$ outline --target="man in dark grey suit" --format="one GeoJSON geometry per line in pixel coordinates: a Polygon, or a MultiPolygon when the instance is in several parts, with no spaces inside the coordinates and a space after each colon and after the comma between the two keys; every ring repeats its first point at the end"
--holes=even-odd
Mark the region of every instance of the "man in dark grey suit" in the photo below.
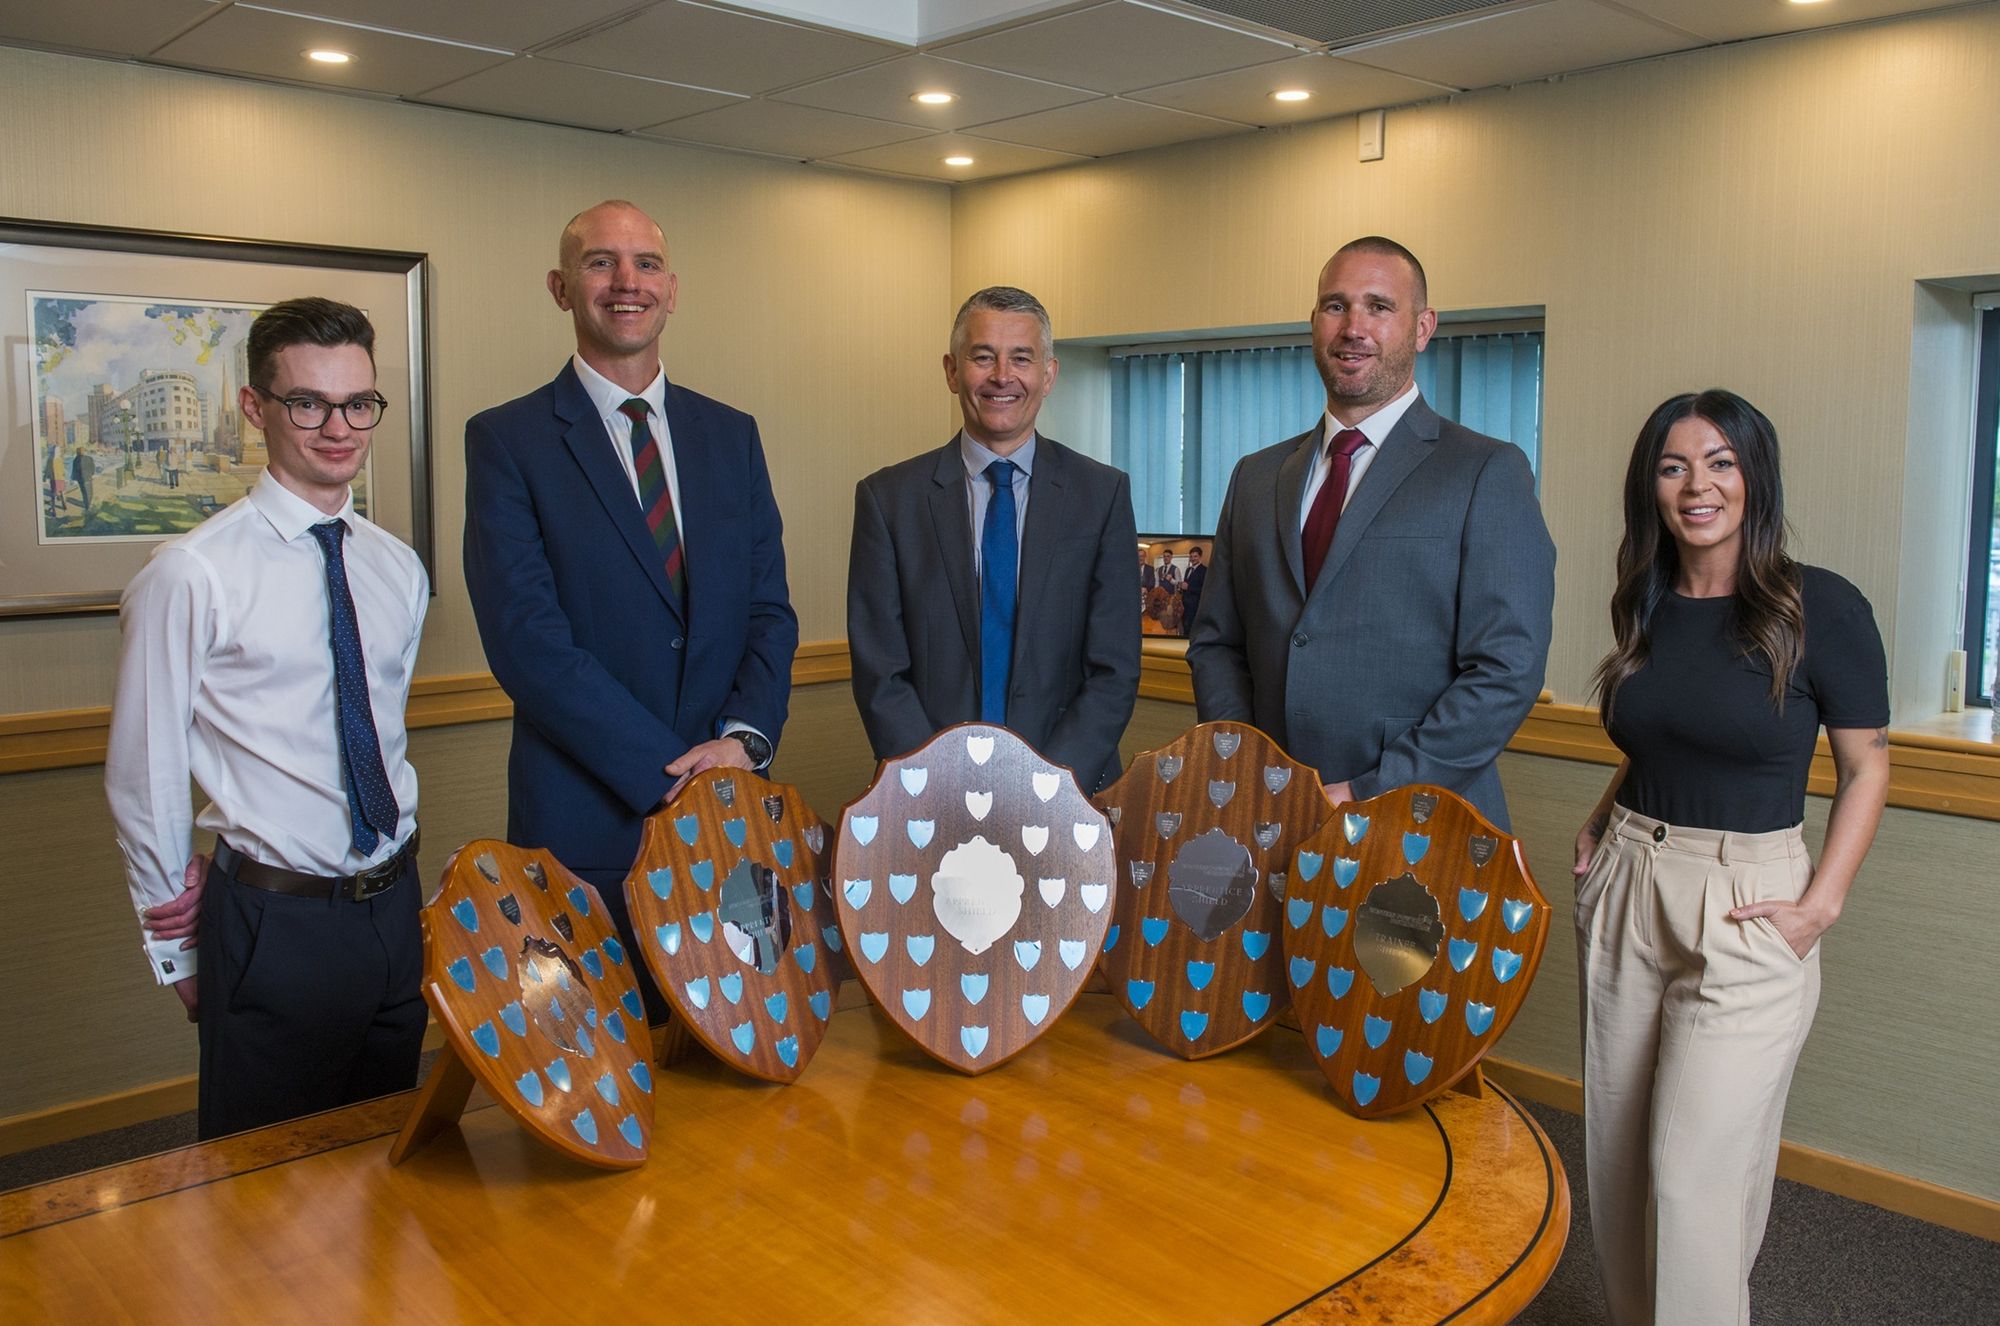
{"type": "Polygon", "coordinates": [[[1401,244],[1370,236],[1345,245],[1322,269],[1311,321],[1315,359],[1327,387],[1328,415],[1307,433],[1243,458],[1231,478],[1189,654],[1200,718],[1252,721],[1320,773],[1331,801],[1364,800],[1401,785],[1430,782],[1457,791],[1502,829],[1510,824],[1495,761],[1540,692],[1551,633],[1554,553],[1522,451],[1442,419],[1424,403],[1413,382],[1413,364],[1436,328],[1421,265],[1401,244]]]}
{"type": "Polygon", "coordinates": [[[965,428],[941,447],[878,471],[858,484],[848,587],[848,624],[854,694],[876,757],[883,760],[918,747],[945,726],[974,720],[1005,724],[1052,761],[1071,767],[1086,793],[1108,784],[1119,772],[1117,744],[1135,705],[1140,655],[1139,580],[1134,559],[1136,533],[1127,475],[1036,434],[1035,420],[1058,372],[1047,311],[1033,296],[1012,287],[992,287],[972,295],[958,313],[944,367],[947,385],[960,401],[965,428]]]}

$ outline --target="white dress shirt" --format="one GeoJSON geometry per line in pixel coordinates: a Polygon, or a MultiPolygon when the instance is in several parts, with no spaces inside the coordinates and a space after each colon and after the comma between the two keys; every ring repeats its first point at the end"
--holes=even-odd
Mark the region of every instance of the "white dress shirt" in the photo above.
{"type": "MultiPolygon", "coordinates": [[[[159,545],[121,597],[121,657],[106,760],[106,788],[135,910],[167,902],[180,894],[195,822],[261,863],[317,875],[351,875],[391,856],[416,825],[418,780],[406,757],[405,709],[428,600],[426,571],[410,547],[354,512],[351,499],[330,518],[266,473],[250,493],[190,532],[159,545]],[[339,745],[324,554],[310,527],[338,518],[348,525],[343,554],[364,654],[370,704],[387,775],[399,808],[398,832],[367,856],[355,850],[339,745]],[[189,789],[190,776],[212,800],[195,821],[189,789]]],[[[195,950],[148,937],[145,944],[160,983],[173,983],[196,972],[195,950]]]]}
{"type": "Polygon", "coordinates": [[[660,453],[665,479],[676,516],[677,531],[686,524],[680,514],[682,507],[670,427],[664,413],[665,380],[663,370],[657,369],[650,383],[643,391],[634,393],[605,377],[587,364],[579,355],[573,355],[572,362],[582,386],[601,416],[619,462],[632,488],[636,500],[641,500],[636,463],[631,447],[632,421],[621,409],[626,401],[637,397],[646,401],[648,408],[648,425],[660,453]]]}
{"type": "MultiPolygon", "coordinates": [[[[1358,489],[1364,475],[1391,432],[1417,398],[1418,390],[1412,381],[1399,396],[1354,426],[1368,439],[1367,444],[1357,449],[1351,458],[1347,491],[1342,500],[1342,511],[1358,489]]],[[[1321,435],[1302,498],[1299,520],[1302,532],[1315,498],[1331,473],[1332,463],[1328,443],[1332,437],[1351,426],[1340,421],[1329,410],[1324,417],[1321,435]]]]}
{"type": "Polygon", "coordinates": [[[1020,551],[1038,435],[1033,433],[1011,456],[1002,457],[961,430],[959,437],[961,458],[967,472],[968,512],[971,524],[973,564],[976,578],[983,572],[982,549],[985,516],[992,499],[993,485],[984,472],[994,461],[1004,459],[1017,467],[1011,483],[1015,501],[1017,588],[1021,569],[1020,551]]]}

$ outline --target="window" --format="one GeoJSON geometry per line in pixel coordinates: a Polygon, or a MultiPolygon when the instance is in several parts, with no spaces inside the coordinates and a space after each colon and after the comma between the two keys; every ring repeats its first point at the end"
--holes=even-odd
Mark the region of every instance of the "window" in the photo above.
{"type": "Polygon", "coordinates": [[[1981,302],[1972,486],[1972,514],[1966,614],[1966,702],[1992,706],[2000,664],[2000,296],[1985,296],[1981,302]]]}
{"type": "MultiPolygon", "coordinates": [[[[1233,467],[1244,455],[1302,432],[1324,414],[1326,398],[1307,336],[1290,336],[1178,345],[1134,345],[1110,351],[1112,462],[1130,473],[1136,518],[1141,531],[1207,533],[1215,528],[1233,467]]],[[[1520,446],[1539,474],[1543,332],[1539,321],[1442,326],[1416,363],[1415,380],[1428,403],[1445,417],[1520,446]]]]}

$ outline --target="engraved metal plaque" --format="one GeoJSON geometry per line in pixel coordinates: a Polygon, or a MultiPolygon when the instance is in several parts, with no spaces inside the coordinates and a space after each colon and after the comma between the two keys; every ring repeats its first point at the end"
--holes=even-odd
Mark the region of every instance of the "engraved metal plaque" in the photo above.
{"type": "Polygon", "coordinates": [[[1434,966],[1444,937],[1440,909],[1432,895],[1409,873],[1377,884],[1356,911],[1354,944],[1357,960],[1380,996],[1392,996],[1424,976],[1434,966]]]}
{"type": "Polygon", "coordinates": [[[784,896],[783,887],[772,869],[746,858],[739,861],[722,882],[717,913],[726,943],[738,959],[767,974],[773,972],[790,943],[792,930],[791,911],[784,896]]]}
{"type": "Polygon", "coordinates": [[[1011,930],[1020,915],[1025,883],[1009,854],[983,836],[976,836],[946,852],[931,878],[933,913],[945,930],[971,954],[982,954],[1011,930]]]}
{"type": "Polygon", "coordinates": [[[1257,874],[1248,849],[1217,827],[1184,844],[1169,866],[1169,899],[1177,915],[1205,942],[1211,942],[1243,918],[1254,898],[1257,874]]]}

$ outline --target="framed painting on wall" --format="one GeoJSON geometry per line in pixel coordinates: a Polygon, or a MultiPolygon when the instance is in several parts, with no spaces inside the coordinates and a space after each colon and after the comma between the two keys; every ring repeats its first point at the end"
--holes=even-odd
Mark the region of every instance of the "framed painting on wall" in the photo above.
{"type": "Polygon", "coordinates": [[[1137,537],[1141,587],[1142,633],[1149,637],[1187,638],[1199,607],[1213,545],[1213,535],[1141,534],[1137,537]]]}
{"type": "Polygon", "coordinates": [[[0,219],[0,338],[9,359],[0,390],[0,616],[114,612],[124,586],[158,543],[193,528],[250,490],[266,463],[265,439],[239,412],[236,396],[247,383],[247,332],[259,311],[283,299],[316,294],[354,305],[367,313],[376,330],[377,389],[391,404],[373,433],[369,462],[354,483],[356,509],[413,545],[429,570],[433,564],[427,363],[427,258],[425,254],[325,247],[0,219]]]}

